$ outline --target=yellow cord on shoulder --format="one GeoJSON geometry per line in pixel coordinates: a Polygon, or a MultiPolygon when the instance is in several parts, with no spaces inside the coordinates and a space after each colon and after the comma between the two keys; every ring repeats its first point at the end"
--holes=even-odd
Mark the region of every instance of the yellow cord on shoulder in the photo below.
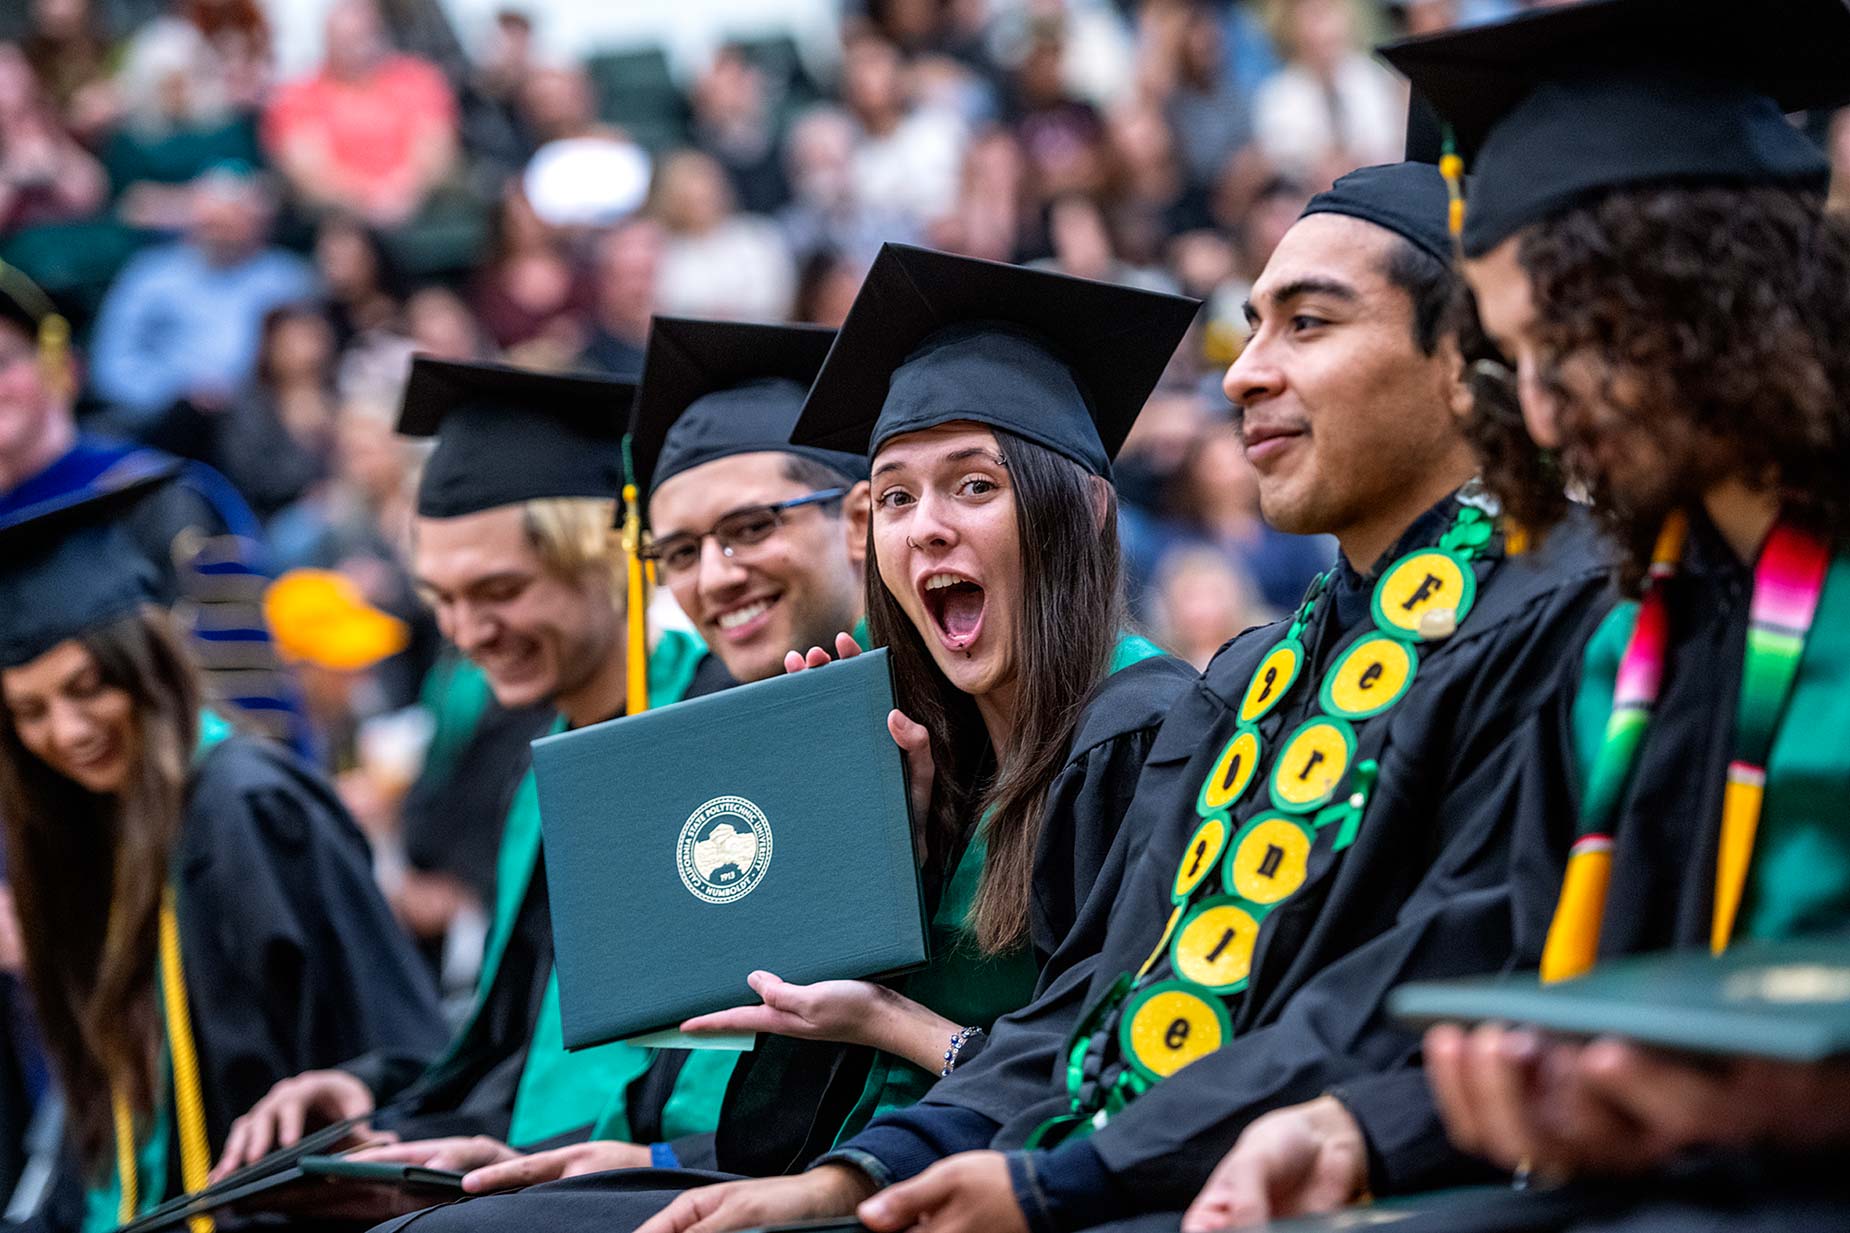
{"type": "MultiPolygon", "coordinates": [[[[180,1146],[182,1183],[189,1194],[202,1189],[208,1184],[211,1162],[197,1054],[192,1030],[180,946],[175,893],[170,885],[164,892],[160,916],[160,943],[162,979],[180,1146]]],[[[196,1216],[187,1221],[191,1233],[213,1233],[216,1224],[210,1216],[196,1216]]]]}
{"type": "MultiPolygon", "coordinates": [[[[176,898],[170,885],[164,890],[159,919],[159,957],[165,1028],[172,1073],[179,1138],[182,1183],[187,1194],[203,1189],[208,1182],[211,1160],[196,1048],[191,1025],[178,928],[176,898]]],[[[122,1224],[134,1220],[140,1201],[136,1137],[132,1105],[124,1089],[117,1084],[111,1094],[120,1196],[117,1216],[122,1224]]],[[[187,1221],[192,1233],[213,1233],[216,1224],[210,1216],[196,1216],[187,1221]]]]}

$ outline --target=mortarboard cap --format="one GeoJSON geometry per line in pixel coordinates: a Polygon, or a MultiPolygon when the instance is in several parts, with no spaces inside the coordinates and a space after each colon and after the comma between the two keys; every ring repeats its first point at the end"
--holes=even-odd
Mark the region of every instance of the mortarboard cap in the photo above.
{"type": "Polygon", "coordinates": [[[1375,224],[1402,237],[1449,267],[1453,256],[1453,242],[1447,226],[1448,189],[1436,165],[1421,162],[1406,162],[1360,168],[1341,177],[1327,190],[1313,197],[1299,217],[1328,213],[1345,215],[1375,224]]]}
{"type": "Polygon", "coordinates": [[[117,522],[133,505],[148,485],[117,488],[78,505],[66,505],[38,518],[12,522],[0,529],[0,627],[0,667],[15,667],[32,661],[59,644],[150,604],[160,603],[160,582],[153,564],[117,522]]]}
{"type": "Polygon", "coordinates": [[[801,444],[871,455],[886,439],[964,419],[1031,439],[1099,475],[1110,475],[1110,462],[1188,328],[1199,300],[895,244],[885,244],[873,264],[804,405],[793,439],[801,444]]]}
{"type": "Polygon", "coordinates": [[[835,330],[820,326],[754,324],[658,316],[652,322],[642,376],[638,387],[631,449],[636,482],[645,499],[667,478],[702,464],[736,454],[774,450],[809,457],[857,479],[867,475],[864,455],[789,443],[806,394],[835,337],[835,330]]]}
{"type": "Polygon", "coordinates": [[[541,373],[497,364],[456,362],[417,357],[406,388],[398,431],[406,436],[438,438],[420,479],[416,512],[425,517],[452,517],[541,498],[564,497],[618,498],[624,485],[621,443],[636,388],[631,382],[590,375],[541,373]]]}
{"type": "Polygon", "coordinates": [[[1612,189],[1653,183],[1779,185],[1823,189],[1829,172],[1823,153],[1783,117],[1786,112],[1841,105],[1850,95],[1850,9],[1840,0],[1585,0],[1491,24],[1387,44],[1380,52],[1446,120],[1475,177],[1461,238],[1466,255],[1481,255],[1517,231],[1612,189]]]}

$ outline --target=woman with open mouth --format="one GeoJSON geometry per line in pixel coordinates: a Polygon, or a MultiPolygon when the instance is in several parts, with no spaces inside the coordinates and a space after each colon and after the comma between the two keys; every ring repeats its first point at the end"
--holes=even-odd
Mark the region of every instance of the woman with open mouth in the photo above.
{"type": "Polygon", "coordinates": [[[151,567],[107,515],[135,497],[119,493],[0,530],[0,813],[27,980],[64,1104],[77,1166],[57,1181],[33,1223],[49,1229],[108,1229],[204,1183],[233,1119],[280,1079],[379,1049],[435,1049],[445,1037],[431,978],[376,889],[366,842],[325,781],[273,742],[238,735],[200,702],[200,677],[155,595],[151,567]]]}
{"type": "MultiPolygon", "coordinates": [[[[974,1055],[994,1018],[1026,1004],[1034,988],[1089,952],[1113,899],[1119,826],[1158,722],[1191,673],[1125,628],[1111,460],[1194,315],[1195,301],[891,244],[883,249],[809,395],[794,441],[868,453],[873,472],[867,607],[873,643],[890,648],[898,705],[888,724],[908,758],[919,853],[933,907],[931,966],[891,985],[844,981],[797,987],[760,972],[750,981],[765,1005],[701,1017],[683,1026],[690,1031],[754,1031],[873,1047],[872,1067],[836,1068],[862,1091],[850,1114],[808,1145],[812,1154],[857,1131],[876,1113],[913,1103],[937,1077],[974,1055]]],[[[823,648],[790,655],[790,668],[819,667],[833,657],[823,648]]],[[[833,654],[859,650],[845,633],[833,654]]]]}

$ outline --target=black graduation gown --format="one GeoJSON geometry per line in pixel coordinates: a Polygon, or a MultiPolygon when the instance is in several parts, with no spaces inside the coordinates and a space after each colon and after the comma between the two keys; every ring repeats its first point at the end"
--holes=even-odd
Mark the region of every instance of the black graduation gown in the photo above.
{"type": "MultiPolygon", "coordinates": [[[[1417,1035],[1388,1021],[1381,1006],[1388,988],[1408,980],[1494,971],[1538,960],[1575,818],[1569,798],[1571,666],[1609,598],[1590,528],[1578,523],[1556,533],[1539,552],[1481,569],[1476,606],[1451,638],[1425,647],[1412,689],[1388,714],[1362,729],[1355,761],[1377,757],[1380,775],[1354,846],[1334,856],[1326,829],[1313,848],[1303,888],[1266,918],[1254,955],[1250,988],[1231,1004],[1232,1041],[1145,1093],[1091,1137],[1011,1158],[1017,1192],[1037,1228],[1081,1227],[1141,1210],[1186,1207],[1243,1128],[1262,1113],[1335,1091],[1362,1125],[1370,1146],[1372,1185],[1381,1192],[1432,1186],[1472,1167],[1449,1149],[1417,1065],[1417,1035]]],[[[914,1108],[877,1123],[848,1146],[871,1152],[876,1170],[897,1178],[913,1175],[944,1154],[976,1147],[1018,1148],[1046,1118],[1066,1111],[1065,1042],[1078,1021],[1120,974],[1136,971],[1165,930],[1174,875],[1196,825],[1196,793],[1235,725],[1238,704],[1258,664],[1286,632],[1283,623],[1245,634],[1224,649],[1166,722],[1149,757],[1128,826],[1150,837],[1120,895],[1100,954],[1068,971],[1033,1005],[1000,1023],[987,1050],[914,1108]]],[[[1304,636],[1310,660],[1270,728],[1286,733],[1315,710],[1315,683],[1334,656],[1365,632],[1371,583],[1343,567],[1345,575],[1304,636]]],[[[1450,520],[1449,502],[1420,519],[1383,562],[1435,541],[1450,520]]]]}
{"type": "MultiPolygon", "coordinates": [[[[201,1076],[208,1139],[216,1155],[233,1122],[282,1079],[379,1047],[434,1048],[446,1034],[431,978],[376,888],[367,842],[323,778],[281,747],[262,739],[231,735],[207,752],[194,772],[174,868],[182,955],[201,1076]]],[[[81,1176],[60,1184],[40,1219],[50,1228],[74,1228],[81,1218],[81,1176]]],[[[180,1194],[178,1150],[174,1150],[167,1195],[180,1194]]]]}
{"type": "MultiPolygon", "coordinates": [[[[380,1228],[397,1229],[415,1222],[419,1229],[493,1229],[515,1220],[554,1230],[633,1228],[679,1190],[742,1175],[764,1175],[798,1170],[827,1148],[863,1088],[867,1051],[830,1044],[772,1038],[746,1059],[763,1069],[741,1066],[729,1088],[714,1149],[687,1140],[674,1144],[684,1170],[621,1170],[433,1209],[380,1228]]],[[[1174,658],[1158,657],[1132,664],[1103,681],[1081,716],[1065,763],[1049,789],[1046,818],[1036,852],[1035,897],[1031,910],[1031,940],[1044,969],[1040,982],[1082,960],[1101,936],[1122,876],[1127,851],[1136,846],[1123,831],[1140,767],[1149,754],[1164,716],[1193,680],[1193,672],[1174,658]]],[[[982,1056],[978,1048],[965,1051],[965,1060],[982,1056]]]]}

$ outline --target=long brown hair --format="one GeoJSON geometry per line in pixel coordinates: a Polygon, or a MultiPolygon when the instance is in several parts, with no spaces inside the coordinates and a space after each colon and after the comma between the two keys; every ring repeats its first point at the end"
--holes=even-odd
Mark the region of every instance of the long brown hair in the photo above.
{"type": "Polygon", "coordinates": [[[924,824],[925,858],[948,875],[946,866],[971,817],[981,817],[987,858],[968,922],[984,952],[995,954],[1017,949],[1028,941],[1034,858],[1048,789],[1062,764],[1083,708],[1106,674],[1124,617],[1115,493],[1108,488],[1101,519],[1094,479],[1076,464],[1034,443],[997,429],[995,435],[1013,486],[1021,549],[1022,605],[1015,659],[1019,685],[1015,738],[999,764],[973,697],[955,688],[936,666],[921,636],[873,567],[866,571],[871,640],[890,649],[898,708],[928,729],[936,771],[932,804],[924,824]]]}
{"type": "Polygon", "coordinates": [[[91,794],[24,749],[8,708],[0,707],[0,819],[4,819],[9,874],[23,936],[27,976],[47,1048],[62,1083],[80,1150],[91,1167],[105,1159],[110,1138],[112,1080],[143,1115],[154,1110],[159,1019],[154,978],[157,921],[170,858],[181,828],[192,751],[198,738],[200,693],[197,675],[165,613],[150,608],[88,631],[77,639],[94,660],[104,684],[127,692],[134,703],[138,758],[120,797],[91,794]]]}

